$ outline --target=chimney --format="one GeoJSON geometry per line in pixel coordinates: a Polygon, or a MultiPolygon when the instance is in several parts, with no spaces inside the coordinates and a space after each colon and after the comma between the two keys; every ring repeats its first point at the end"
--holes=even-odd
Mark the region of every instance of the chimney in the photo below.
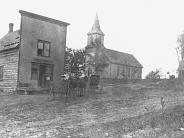
{"type": "Polygon", "coordinates": [[[14,32],[13,31],[13,26],[14,24],[13,23],[9,23],[9,32],[8,33],[14,32]]]}

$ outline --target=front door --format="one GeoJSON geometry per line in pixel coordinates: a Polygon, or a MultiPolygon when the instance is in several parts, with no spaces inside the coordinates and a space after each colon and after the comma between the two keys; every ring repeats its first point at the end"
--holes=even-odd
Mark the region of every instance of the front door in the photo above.
{"type": "Polygon", "coordinates": [[[46,84],[45,80],[46,81],[45,75],[46,71],[46,65],[40,65],[39,70],[39,78],[38,82],[39,86],[44,87],[45,87],[45,82],[46,84]]]}
{"type": "Polygon", "coordinates": [[[53,70],[54,66],[53,64],[49,64],[41,63],[32,62],[31,67],[31,80],[34,80],[38,82],[38,86],[41,87],[45,88],[46,86],[47,88],[50,83],[50,81],[53,81],[53,70]]]}
{"type": "Polygon", "coordinates": [[[49,86],[50,81],[53,81],[53,65],[49,64],[39,64],[39,78],[38,76],[39,80],[38,78],[38,84],[40,87],[44,87],[45,88],[49,86]]]}

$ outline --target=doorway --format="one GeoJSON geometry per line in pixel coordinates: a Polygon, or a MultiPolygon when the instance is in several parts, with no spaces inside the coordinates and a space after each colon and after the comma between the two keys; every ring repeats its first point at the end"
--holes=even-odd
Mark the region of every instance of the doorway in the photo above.
{"type": "Polygon", "coordinates": [[[43,88],[47,88],[49,85],[50,81],[54,80],[53,79],[53,65],[45,64],[40,64],[39,67],[39,74],[38,81],[38,85],[43,88]]]}
{"type": "Polygon", "coordinates": [[[32,62],[31,67],[31,80],[37,80],[37,82],[38,86],[44,88],[49,86],[47,85],[51,82],[49,81],[53,81],[53,69],[54,65],[53,64],[49,64],[41,63],[32,62]]]}
{"type": "Polygon", "coordinates": [[[39,76],[38,85],[42,87],[45,87],[46,85],[46,80],[45,75],[46,69],[46,65],[40,65],[39,68],[39,76]]]}

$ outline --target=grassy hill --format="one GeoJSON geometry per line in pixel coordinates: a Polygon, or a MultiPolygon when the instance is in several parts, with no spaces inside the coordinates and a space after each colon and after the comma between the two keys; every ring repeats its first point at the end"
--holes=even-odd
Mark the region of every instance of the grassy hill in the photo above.
{"type": "Polygon", "coordinates": [[[163,80],[155,82],[145,81],[146,80],[132,84],[120,84],[106,85],[102,91],[96,91],[92,90],[87,93],[86,96],[80,97],[72,96],[66,97],[63,95],[58,95],[54,96],[44,94],[40,95],[20,95],[0,96],[0,137],[27,138],[50,138],[63,138],[67,137],[78,138],[120,138],[118,137],[127,138],[163,138],[167,137],[182,138],[184,137],[184,96],[183,87],[179,84],[178,80],[163,80]],[[161,103],[161,97],[163,97],[163,101],[161,103]]]}

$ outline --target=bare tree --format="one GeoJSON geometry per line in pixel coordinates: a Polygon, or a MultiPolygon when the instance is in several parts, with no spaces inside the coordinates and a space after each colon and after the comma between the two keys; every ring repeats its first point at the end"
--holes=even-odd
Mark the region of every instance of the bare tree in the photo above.
{"type": "Polygon", "coordinates": [[[183,33],[179,35],[177,39],[177,41],[179,45],[177,48],[177,54],[178,52],[181,56],[181,60],[183,60],[184,58],[184,33],[183,33]]]}
{"type": "MultiPolygon", "coordinates": [[[[180,58],[181,56],[181,61],[183,61],[184,59],[184,33],[182,33],[178,36],[177,41],[179,45],[176,49],[177,54],[178,58],[179,65],[180,64],[181,64],[179,56],[180,58]]],[[[179,74],[181,78],[182,83],[184,84],[183,77],[183,70],[182,67],[180,71],[179,69],[179,74]]]]}

